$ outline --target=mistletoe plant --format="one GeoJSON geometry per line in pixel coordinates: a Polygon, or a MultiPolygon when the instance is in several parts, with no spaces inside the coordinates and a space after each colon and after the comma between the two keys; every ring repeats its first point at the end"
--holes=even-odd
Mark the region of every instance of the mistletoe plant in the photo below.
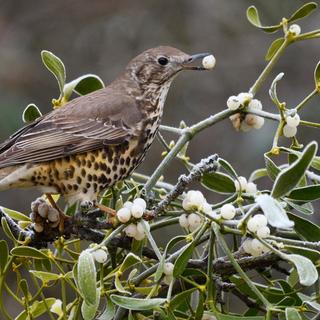
{"type": "MultiPolygon", "coordinates": [[[[302,112],[310,100],[320,93],[320,63],[315,67],[314,86],[306,97],[292,106],[280,100],[277,94],[277,83],[284,77],[282,72],[273,81],[269,91],[276,112],[272,113],[263,110],[261,102],[256,97],[269,74],[288,47],[294,43],[320,37],[320,29],[303,33],[295,22],[308,16],[318,7],[312,2],[304,5],[288,18],[283,18],[278,24],[269,26],[262,25],[256,8],[252,5],[247,11],[248,20],[256,27],[267,33],[283,33],[271,45],[266,55],[267,65],[248,91],[233,95],[227,101],[227,108],[191,126],[187,126],[182,122],[178,128],[162,126],[160,130],[176,136],[176,141],[170,143],[159,133],[164,149],[162,161],[150,177],[135,172],[131,178],[116,185],[101,196],[100,204],[115,209],[116,214],[106,216],[99,208],[86,213],[79,207],[75,206],[64,209],[70,217],[61,231],[57,226],[57,214],[44,197],[33,204],[31,215],[1,207],[1,224],[7,239],[0,241],[0,305],[1,319],[97,319],[101,320],[122,319],[214,319],[222,320],[303,319],[320,319],[320,285],[318,273],[320,264],[320,228],[310,220],[315,210],[312,203],[320,199],[320,159],[317,155],[318,144],[314,140],[303,147],[298,140],[300,126],[319,128],[319,123],[302,120],[302,112]],[[197,164],[192,163],[187,152],[194,136],[216,124],[230,118],[235,129],[245,131],[262,128],[265,120],[275,121],[279,124],[269,150],[264,154],[265,166],[257,169],[247,178],[236,172],[232,165],[218,155],[210,155],[197,164]],[[176,158],[187,168],[174,186],[160,178],[176,158]],[[169,225],[176,225],[177,235],[160,247],[153,231],[166,229],[169,225]],[[222,202],[210,203],[200,190],[189,190],[191,182],[194,189],[201,185],[207,189],[207,199],[213,193],[222,194],[222,202]],[[9,299],[19,306],[15,314],[8,313],[9,299]],[[272,181],[270,189],[262,189],[267,180],[272,181]],[[279,144],[282,136],[289,139],[282,139],[286,144],[279,144]],[[57,289],[54,297],[52,287],[57,289]]],[[[82,95],[103,87],[101,79],[94,75],[85,75],[67,83],[64,63],[51,52],[42,51],[42,61],[58,80],[60,96],[52,102],[54,108],[59,108],[75,95],[82,95]]],[[[41,115],[39,109],[31,103],[23,112],[23,121],[31,121],[41,115]]]]}

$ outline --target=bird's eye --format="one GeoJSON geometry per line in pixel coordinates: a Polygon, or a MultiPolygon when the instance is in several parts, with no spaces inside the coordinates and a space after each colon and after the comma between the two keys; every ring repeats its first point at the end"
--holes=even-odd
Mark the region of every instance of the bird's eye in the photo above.
{"type": "Polygon", "coordinates": [[[158,62],[160,65],[164,65],[168,64],[169,60],[165,57],[160,57],[159,59],[158,57],[158,62]]]}

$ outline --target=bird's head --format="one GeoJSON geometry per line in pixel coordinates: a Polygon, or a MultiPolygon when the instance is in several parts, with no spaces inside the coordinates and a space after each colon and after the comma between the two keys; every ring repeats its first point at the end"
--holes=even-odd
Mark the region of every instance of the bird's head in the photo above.
{"type": "Polygon", "coordinates": [[[142,84],[152,84],[161,85],[172,80],[181,70],[206,70],[201,64],[201,59],[211,54],[208,53],[203,53],[192,55],[187,54],[175,48],[167,46],[160,46],[145,51],[130,61],[126,69],[132,78],[142,84]]]}

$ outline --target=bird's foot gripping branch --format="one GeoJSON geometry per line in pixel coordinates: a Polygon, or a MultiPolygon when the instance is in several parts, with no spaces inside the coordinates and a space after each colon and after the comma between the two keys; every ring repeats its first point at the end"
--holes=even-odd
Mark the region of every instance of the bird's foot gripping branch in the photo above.
{"type": "MultiPolygon", "coordinates": [[[[317,202],[320,198],[320,159],[317,155],[318,144],[315,140],[303,146],[298,142],[300,126],[319,128],[320,124],[302,119],[302,110],[320,91],[320,65],[315,68],[314,76],[315,86],[308,95],[292,107],[278,99],[276,87],[284,74],[279,74],[272,83],[269,93],[277,112],[264,111],[261,103],[256,96],[276,63],[292,43],[320,37],[320,29],[303,33],[295,21],[306,17],[316,9],[317,5],[311,2],[304,5],[290,16],[271,26],[261,25],[256,7],[250,7],[247,12],[248,19],[256,27],[266,32],[284,32],[271,45],[266,57],[267,65],[247,92],[232,94],[226,103],[227,108],[191,126],[187,126],[183,123],[177,128],[162,126],[161,131],[176,135],[176,142],[167,143],[161,132],[158,136],[164,147],[163,159],[150,177],[135,172],[132,177],[117,183],[100,197],[99,204],[114,209],[116,214],[106,214],[98,208],[85,212],[75,205],[63,210],[68,216],[63,227],[59,229],[59,214],[44,198],[33,203],[31,216],[5,208],[0,211],[2,228],[7,238],[0,241],[0,305],[1,319],[41,319],[45,313],[51,319],[181,319],[257,320],[270,319],[318,319],[320,312],[319,278],[318,273],[320,257],[320,228],[310,217],[317,219],[317,202]],[[194,136],[222,121],[230,121],[237,130],[248,131],[261,128],[266,120],[279,123],[276,132],[270,134],[270,150],[264,154],[265,166],[254,170],[247,179],[220,155],[211,155],[197,164],[192,163],[188,154],[188,147],[194,136]],[[165,171],[177,160],[181,162],[186,171],[174,185],[161,178],[165,171]],[[9,298],[21,308],[15,315],[8,312],[9,298]],[[58,296],[52,294],[52,286],[58,289],[58,296]]],[[[85,94],[103,87],[103,83],[97,76],[87,75],[65,84],[65,69],[61,60],[45,50],[42,55],[45,64],[58,80],[61,95],[52,102],[55,109],[68,102],[72,93],[85,94]]],[[[40,116],[38,108],[29,104],[24,113],[24,121],[32,121],[40,116]]],[[[202,62],[208,67],[215,64],[211,57],[202,62]]],[[[168,63],[162,59],[161,64],[168,63]]]]}

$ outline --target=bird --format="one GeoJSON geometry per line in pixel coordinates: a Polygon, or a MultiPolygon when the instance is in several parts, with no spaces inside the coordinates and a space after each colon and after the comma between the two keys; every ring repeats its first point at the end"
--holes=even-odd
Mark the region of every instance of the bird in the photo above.
{"type": "Polygon", "coordinates": [[[175,48],[167,46],[160,46],[146,50],[131,60],[121,74],[106,87],[72,100],[61,107],[46,114],[29,123],[13,134],[0,145],[0,191],[19,188],[36,188],[48,195],[61,194],[70,205],[78,201],[95,201],[103,191],[129,176],[132,172],[143,160],[155,137],[161,121],[165,102],[169,88],[174,78],[183,70],[205,70],[205,67],[195,65],[194,62],[209,55],[209,53],[203,53],[192,55],[187,54],[175,48]]]}

